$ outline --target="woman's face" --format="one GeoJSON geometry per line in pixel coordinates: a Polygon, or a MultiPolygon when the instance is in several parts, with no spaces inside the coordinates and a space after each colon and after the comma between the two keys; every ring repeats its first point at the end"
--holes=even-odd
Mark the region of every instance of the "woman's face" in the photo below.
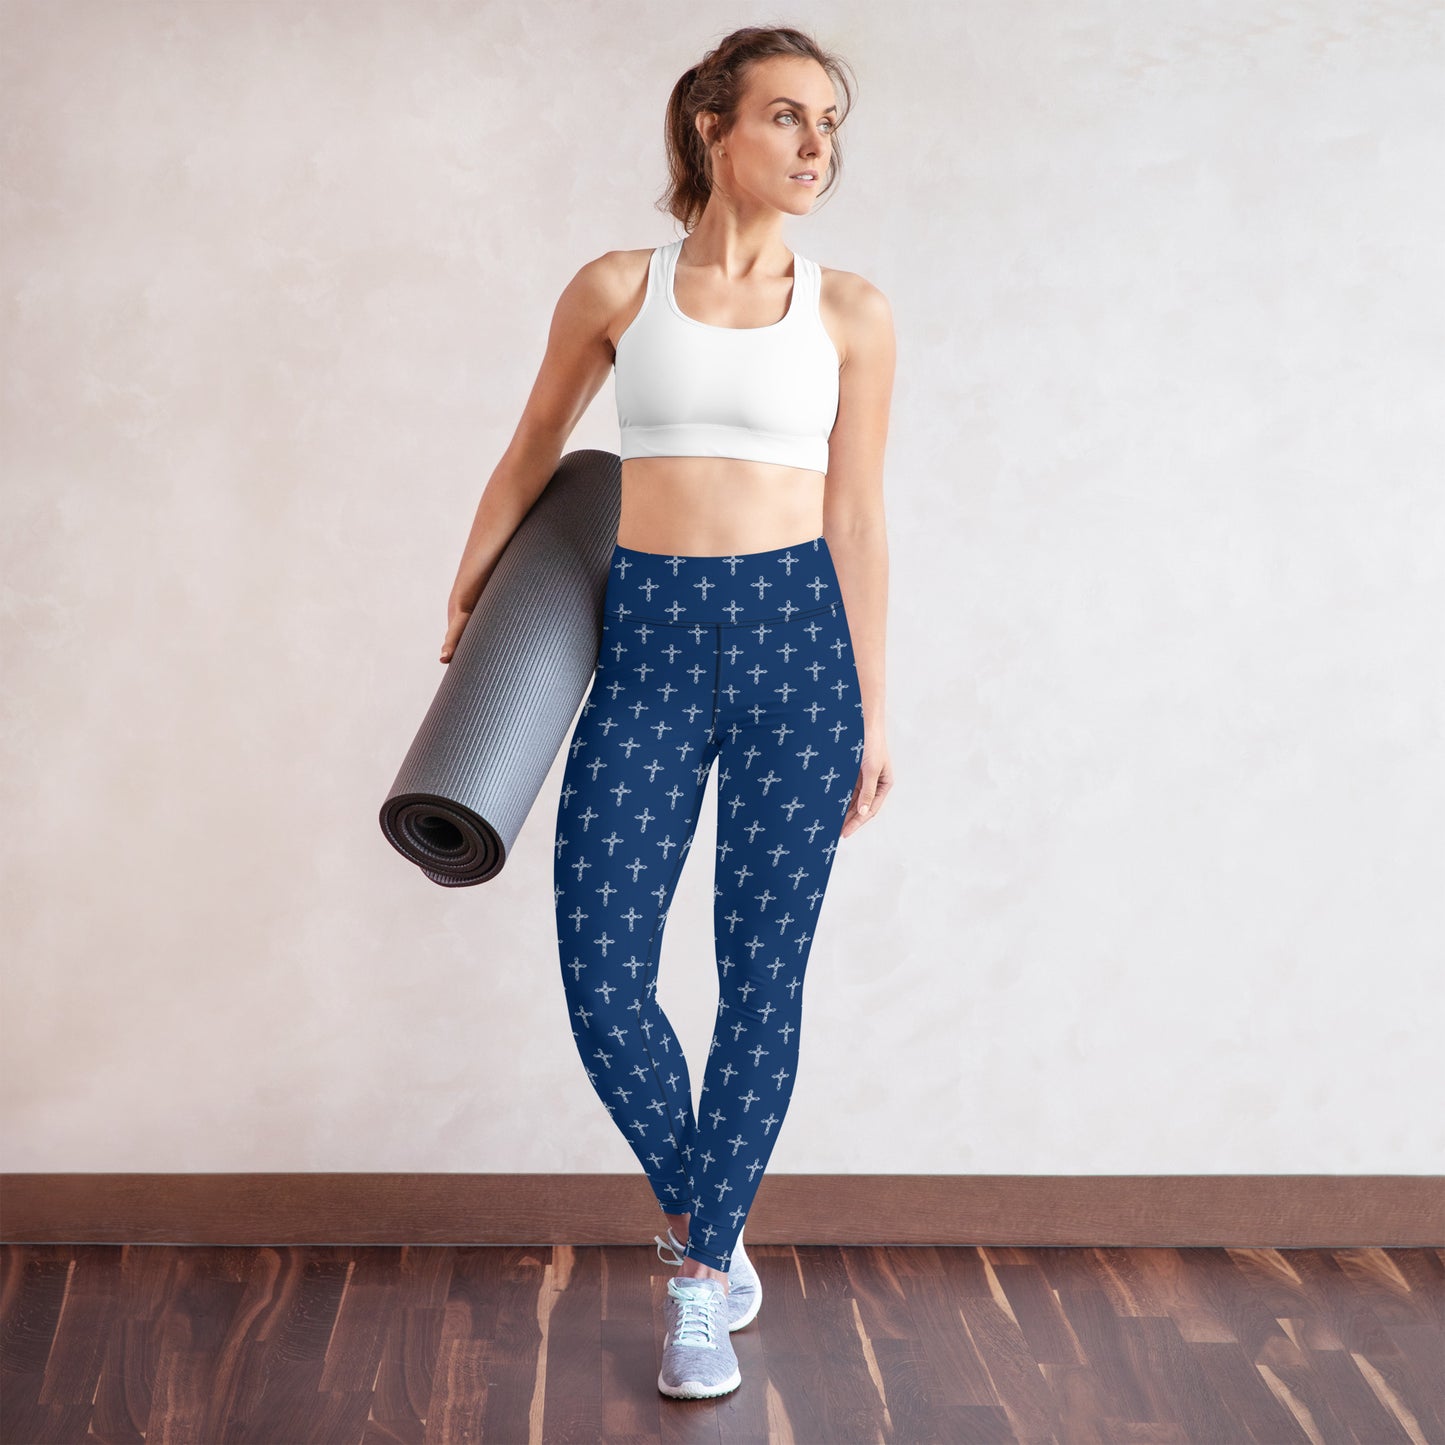
{"type": "Polygon", "coordinates": [[[717,186],[736,202],[754,201],[790,214],[806,214],[823,185],[832,154],[832,132],[838,110],[830,77],[820,64],[810,58],[773,56],[752,65],[732,132],[713,141],[712,170],[717,186]],[[801,172],[813,172],[812,182],[792,178],[801,172]]]}

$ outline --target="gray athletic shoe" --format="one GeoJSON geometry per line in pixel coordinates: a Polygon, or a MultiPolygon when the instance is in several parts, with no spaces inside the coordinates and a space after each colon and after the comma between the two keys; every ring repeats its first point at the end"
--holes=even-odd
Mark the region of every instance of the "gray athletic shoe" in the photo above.
{"type": "Polygon", "coordinates": [[[725,1290],[720,1282],[710,1277],[674,1277],[667,1281],[666,1324],[662,1361],[657,1381],[659,1391],[673,1398],[699,1398],[723,1395],[739,1387],[742,1375],[725,1324],[725,1290]]]}
{"type": "Polygon", "coordinates": [[[737,1330],[751,1322],[759,1313],[762,1296],[761,1279],[744,1249],[743,1240],[744,1224],[730,1258],[728,1278],[729,1331],[737,1330]]]}
{"type": "MultiPolygon", "coordinates": [[[[729,1281],[727,1296],[729,1332],[740,1329],[752,1321],[759,1313],[762,1296],[762,1287],[760,1278],[744,1248],[742,1235],[745,1231],[745,1225],[733,1250],[727,1272],[729,1281]]],[[[671,1264],[681,1265],[685,1257],[685,1245],[676,1239],[674,1232],[669,1225],[666,1239],[655,1234],[659,1256],[671,1264]]]]}

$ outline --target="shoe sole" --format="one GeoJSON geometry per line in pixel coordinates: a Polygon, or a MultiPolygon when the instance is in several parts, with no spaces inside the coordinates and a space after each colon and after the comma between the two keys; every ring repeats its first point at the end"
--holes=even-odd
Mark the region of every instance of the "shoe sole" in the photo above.
{"type": "Polygon", "coordinates": [[[740,1386],[741,1382],[740,1368],[735,1370],[732,1376],[721,1384],[716,1386],[704,1386],[695,1382],[685,1382],[677,1386],[667,1386],[659,1374],[657,1384],[660,1392],[672,1398],[709,1398],[728,1393],[740,1386]]]}

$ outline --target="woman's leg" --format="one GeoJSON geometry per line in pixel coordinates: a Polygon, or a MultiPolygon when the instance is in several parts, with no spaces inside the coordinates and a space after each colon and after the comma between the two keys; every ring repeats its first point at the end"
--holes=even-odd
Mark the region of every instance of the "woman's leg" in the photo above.
{"type": "MultiPolygon", "coordinates": [[[[863,749],[862,702],[844,608],[841,601],[821,613],[723,628],[717,727],[720,737],[714,916],[720,1002],[697,1114],[688,1256],[725,1270],[780,1131],[792,1093],[799,1055],[804,974],[863,749]]],[[[824,553],[824,575],[834,578],[824,553]]]]}
{"type": "Polygon", "coordinates": [[[572,1031],[589,1080],[639,1160],[663,1211],[688,1210],[694,1125],[690,1074],[676,1035],[655,994],[665,920],[692,840],[716,745],[711,729],[716,633],[606,617],[597,670],[570,740],[557,816],[554,859],[554,901],[562,976],[572,1031]]]}

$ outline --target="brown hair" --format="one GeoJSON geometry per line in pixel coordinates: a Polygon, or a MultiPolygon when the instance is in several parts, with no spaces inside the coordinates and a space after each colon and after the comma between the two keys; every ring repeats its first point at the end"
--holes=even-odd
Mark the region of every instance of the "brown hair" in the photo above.
{"type": "Polygon", "coordinates": [[[853,97],[842,58],[822,49],[812,37],[795,28],[752,26],[733,31],[676,81],[666,106],[665,133],[669,182],[657,204],[680,221],[689,233],[698,223],[712,190],[710,155],[694,121],[697,114],[706,110],[719,116],[718,139],[724,139],[734,125],[751,63],[776,55],[799,56],[816,60],[843,91],[843,113],[835,117],[829,170],[819,198],[831,189],[841,172],[842,154],[836,132],[848,113],[853,97]]]}

